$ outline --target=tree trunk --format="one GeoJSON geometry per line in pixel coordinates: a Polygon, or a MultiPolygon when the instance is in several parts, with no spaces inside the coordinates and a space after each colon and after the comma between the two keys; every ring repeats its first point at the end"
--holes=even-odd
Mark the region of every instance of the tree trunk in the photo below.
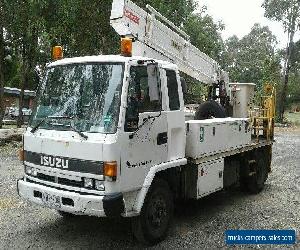
{"type": "Polygon", "coordinates": [[[295,23],[296,17],[292,17],[292,19],[290,23],[290,27],[288,31],[289,37],[289,42],[286,50],[286,54],[284,72],[284,80],[283,87],[281,95],[280,105],[279,116],[279,122],[283,123],[285,109],[286,97],[288,84],[290,67],[290,61],[293,43],[293,40],[295,32],[295,23]]]}
{"type": "Polygon", "coordinates": [[[24,121],[22,110],[24,106],[24,92],[26,84],[28,80],[28,69],[26,59],[23,58],[23,60],[21,68],[21,80],[20,87],[21,89],[19,99],[19,115],[17,121],[17,127],[19,128],[23,125],[24,121]]]}
{"type": "Polygon", "coordinates": [[[0,47],[0,129],[2,128],[4,115],[5,115],[4,98],[4,40],[3,23],[2,6],[0,6],[0,47]]]}

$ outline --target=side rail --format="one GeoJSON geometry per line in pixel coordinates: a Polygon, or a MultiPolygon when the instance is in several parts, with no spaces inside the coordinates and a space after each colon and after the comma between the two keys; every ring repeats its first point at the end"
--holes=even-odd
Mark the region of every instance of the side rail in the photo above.
{"type": "Polygon", "coordinates": [[[275,113],[276,103],[276,87],[270,84],[266,84],[264,87],[264,92],[260,99],[260,105],[249,111],[251,123],[252,123],[253,135],[257,140],[258,141],[262,138],[268,140],[273,140],[274,134],[275,113]]]}

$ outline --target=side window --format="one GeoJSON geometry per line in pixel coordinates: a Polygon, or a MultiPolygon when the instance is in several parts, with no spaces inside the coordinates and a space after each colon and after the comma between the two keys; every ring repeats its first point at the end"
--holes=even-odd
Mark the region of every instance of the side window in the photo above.
{"type": "Polygon", "coordinates": [[[129,108],[128,112],[139,113],[160,111],[161,109],[160,95],[158,77],[158,71],[156,66],[152,67],[148,65],[149,66],[132,66],[130,70],[130,81],[128,91],[128,108],[129,108]]]}
{"type": "Polygon", "coordinates": [[[171,70],[166,70],[167,82],[168,92],[169,102],[169,106],[170,110],[179,110],[180,108],[180,103],[178,91],[178,84],[176,76],[176,72],[171,70]]]}

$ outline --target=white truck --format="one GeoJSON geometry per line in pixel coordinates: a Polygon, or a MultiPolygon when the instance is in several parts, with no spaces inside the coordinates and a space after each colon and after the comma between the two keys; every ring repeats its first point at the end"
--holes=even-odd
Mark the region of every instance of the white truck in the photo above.
{"type": "Polygon", "coordinates": [[[255,194],[261,191],[270,170],[272,139],[272,124],[265,118],[260,128],[259,115],[250,120],[244,112],[236,112],[245,117],[228,118],[222,106],[231,105],[232,111],[239,111],[242,104],[248,108],[250,97],[238,99],[237,91],[250,88],[234,83],[234,87],[230,86],[227,74],[221,70],[217,63],[190,44],[188,36],[177,27],[148,5],[148,12],[141,9],[129,0],[114,0],[111,15],[111,25],[122,38],[122,55],[103,55],[61,59],[49,64],[40,88],[30,123],[23,137],[23,149],[19,152],[24,164],[25,176],[17,182],[18,192],[20,196],[34,203],[57,210],[62,216],[81,215],[116,217],[117,216],[132,217],[132,230],[137,239],[147,244],[155,244],[165,237],[172,217],[174,201],[178,199],[197,199],[238,183],[255,194]],[[181,71],[202,82],[211,86],[210,100],[200,105],[193,120],[185,117],[184,101],[185,81],[179,76],[181,71]]]}

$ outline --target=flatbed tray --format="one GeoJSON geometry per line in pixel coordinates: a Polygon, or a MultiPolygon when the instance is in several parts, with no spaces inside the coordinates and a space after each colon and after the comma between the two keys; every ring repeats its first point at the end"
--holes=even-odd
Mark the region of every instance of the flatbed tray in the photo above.
{"type": "Polygon", "coordinates": [[[253,149],[263,147],[268,145],[272,145],[274,141],[264,139],[260,139],[258,142],[257,139],[253,139],[249,145],[243,146],[239,148],[231,149],[233,150],[228,150],[223,152],[219,152],[214,154],[208,155],[202,156],[204,157],[194,158],[189,158],[187,159],[189,163],[199,164],[205,162],[213,160],[230,156],[245,152],[249,151],[253,149]]]}

